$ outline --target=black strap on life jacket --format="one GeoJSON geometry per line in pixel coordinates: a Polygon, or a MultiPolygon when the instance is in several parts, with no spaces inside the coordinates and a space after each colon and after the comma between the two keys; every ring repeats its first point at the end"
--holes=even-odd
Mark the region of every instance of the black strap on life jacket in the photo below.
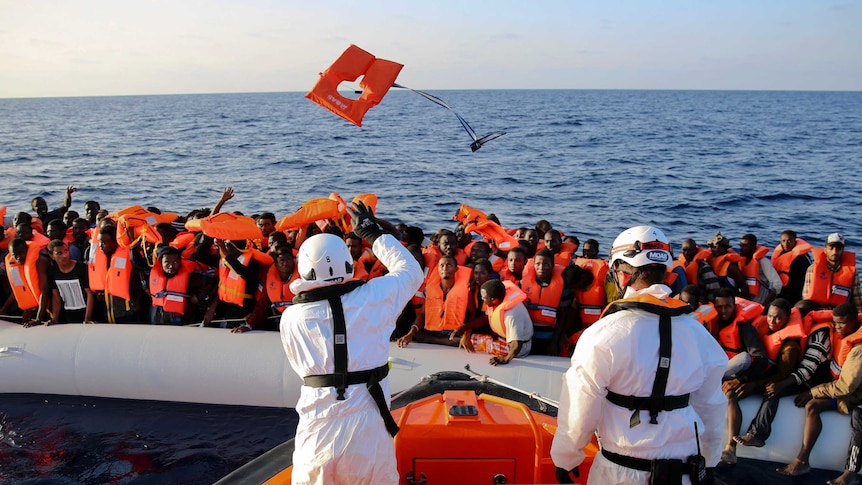
{"type": "Polygon", "coordinates": [[[650,397],[624,396],[608,390],[607,399],[612,403],[634,411],[630,420],[630,428],[640,424],[639,415],[640,410],[648,410],[650,415],[650,424],[658,424],[657,417],[659,412],[682,408],[688,406],[690,394],[686,394],[679,396],[666,396],[666,390],[670,367],[672,348],[671,317],[688,313],[691,309],[687,307],[672,308],[641,302],[623,300],[610,305],[605,314],[610,314],[621,310],[639,308],[659,316],[659,359],[650,397]]]}
{"type": "Polygon", "coordinates": [[[304,303],[326,299],[329,304],[333,314],[334,354],[334,374],[306,376],[303,383],[310,387],[335,387],[337,392],[337,400],[345,400],[345,389],[350,385],[365,383],[368,390],[378,408],[387,430],[392,437],[396,435],[399,429],[393,418],[386,402],[386,398],[380,383],[388,374],[389,369],[388,363],[370,370],[347,372],[349,359],[347,346],[346,325],[343,308],[341,301],[341,295],[346,294],[365,282],[351,283],[321,288],[303,293],[294,299],[294,303],[304,303]]]}

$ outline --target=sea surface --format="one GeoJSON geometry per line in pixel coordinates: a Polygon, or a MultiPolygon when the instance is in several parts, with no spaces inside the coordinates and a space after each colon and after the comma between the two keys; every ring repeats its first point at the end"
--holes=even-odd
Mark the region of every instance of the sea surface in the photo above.
{"type": "MultiPolygon", "coordinates": [[[[822,245],[827,233],[840,232],[847,238],[847,250],[862,250],[862,175],[862,92],[626,91],[566,90],[432,91],[462,115],[480,135],[498,131],[508,132],[472,154],[468,137],[453,113],[413,93],[393,90],[367,114],[359,129],[294,93],[24,99],[0,99],[0,204],[11,214],[27,210],[32,196],[44,196],[52,209],[60,204],[67,184],[78,187],[72,208],[83,214],[83,202],[94,199],[110,211],[141,204],[183,214],[193,209],[213,206],[227,185],[237,194],[224,208],[252,214],[270,210],[280,219],[307,200],[337,192],[347,199],[366,191],[379,195],[378,214],[390,220],[419,226],[427,233],[454,226],[452,216],[461,203],[497,214],[506,227],[531,226],[543,218],[565,233],[598,240],[603,255],[619,231],[634,225],[651,224],[661,227],[677,247],[688,236],[703,244],[719,230],[736,246],[741,235],[754,232],[761,244],[774,248],[782,230],[791,229],[815,245],[822,245]]],[[[293,434],[296,422],[291,410],[261,410],[45,396],[0,396],[0,482],[33,484],[122,483],[208,483],[293,434]]]]}

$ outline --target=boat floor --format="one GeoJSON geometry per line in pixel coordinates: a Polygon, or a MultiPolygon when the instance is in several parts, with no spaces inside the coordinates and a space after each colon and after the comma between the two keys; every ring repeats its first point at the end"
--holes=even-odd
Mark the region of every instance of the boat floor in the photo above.
{"type": "Polygon", "coordinates": [[[813,469],[806,475],[791,477],[779,474],[774,470],[785,465],[782,463],[744,458],[738,458],[738,463],[734,465],[720,464],[716,470],[716,478],[722,482],[716,481],[716,484],[723,483],[727,485],[782,485],[786,484],[799,485],[823,485],[829,480],[837,478],[841,473],[833,470],[813,469]]]}

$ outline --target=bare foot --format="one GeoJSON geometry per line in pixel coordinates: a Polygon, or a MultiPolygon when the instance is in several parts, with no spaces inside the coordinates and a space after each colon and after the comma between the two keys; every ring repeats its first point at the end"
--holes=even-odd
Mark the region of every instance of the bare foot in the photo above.
{"type": "Polygon", "coordinates": [[[764,447],[764,441],[757,438],[751,433],[746,434],[741,436],[734,436],[733,439],[736,443],[744,446],[759,447],[764,447]]]}
{"type": "Polygon", "coordinates": [[[845,470],[842,475],[835,479],[827,481],[827,485],[854,485],[858,483],[858,476],[854,471],[845,470]]]}
{"type": "Polygon", "coordinates": [[[807,462],[803,462],[798,459],[794,459],[792,462],[784,467],[776,469],[777,472],[784,475],[793,476],[798,476],[806,474],[810,472],[810,466],[807,462]]]}
{"type": "Polygon", "coordinates": [[[720,462],[727,464],[737,464],[737,457],[735,451],[735,449],[731,448],[726,448],[722,451],[720,462]]]}

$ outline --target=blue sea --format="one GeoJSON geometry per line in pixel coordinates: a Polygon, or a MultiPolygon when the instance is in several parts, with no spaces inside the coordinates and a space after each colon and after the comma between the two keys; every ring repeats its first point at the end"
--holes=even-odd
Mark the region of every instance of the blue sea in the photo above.
{"type": "MultiPolygon", "coordinates": [[[[345,198],[371,191],[379,196],[378,214],[388,220],[420,226],[426,233],[455,226],[451,216],[462,203],[497,214],[505,227],[531,226],[545,218],[567,235],[598,239],[603,255],[617,234],[629,226],[654,223],[677,245],[690,236],[702,245],[719,230],[736,245],[741,234],[754,233],[762,244],[774,248],[782,230],[792,229],[814,245],[821,245],[829,232],[842,232],[851,251],[862,249],[862,175],[862,92],[628,91],[568,90],[432,91],[462,115],[480,135],[504,130],[508,133],[472,153],[468,136],[453,113],[409,91],[392,91],[368,113],[360,129],[293,93],[22,99],[0,99],[0,204],[12,213],[28,210],[32,196],[44,196],[52,209],[60,204],[67,184],[78,187],[72,208],[82,213],[85,200],[95,200],[110,211],[141,204],[183,214],[193,209],[214,206],[225,186],[233,186],[236,196],[224,208],[250,214],[271,210],[279,218],[297,209],[304,201],[338,192],[345,198]]],[[[115,440],[111,430],[123,414],[111,409],[131,403],[66,404],[66,398],[46,398],[23,404],[0,396],[0,455],[16,458],[0,463],[0,480],[23,483],[211,483],[245,455],[222,460],[218,454],[247,446],[251,457],[292,434],[290,422],[254,446],[232,440],[232,430],[205,436],[188,431],[154,441],[147,437],[175,412],[158,407],[115,440]],[[139,473],[127,459],[88,469],[86,463],[106,461],[102,448],[127,456],[154,442],[168,451],[139,473]],[[47,420],[21,422],[29,405],[42,411],[52,401],[47,420]],[[94,434],[73,425],[81,420],[98,423],[94,434]],[[53,472],[29,472],[41,458],[53,472]],[[70,425],[63,410],[72,407],[81,413],[70,425]]],[[[243,427],[234,418],[254,411],[233,410],[219,424],[243,427]]],[[[184,409],[195,416],[206,412],[206,407],[184,409]]],[[[284,419],[277,412],[268,419],[284,419]]]]}

